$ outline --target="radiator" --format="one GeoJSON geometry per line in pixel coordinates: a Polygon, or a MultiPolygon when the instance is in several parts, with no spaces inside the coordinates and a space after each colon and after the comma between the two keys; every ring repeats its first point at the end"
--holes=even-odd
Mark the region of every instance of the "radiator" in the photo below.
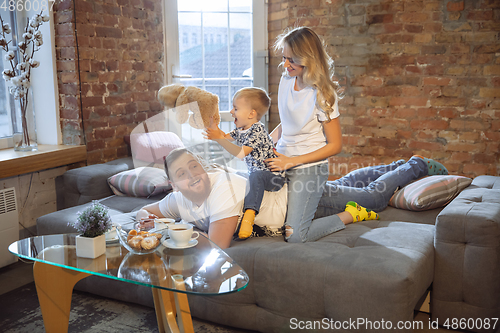
{"type": "Polygon", "coordinates": [[[19,220],[17,203],[16,201],[15,188],[11,188],[0,190],[0,268],[17,261],[17,256],[11,254],[8,250],[9,245],[19,239],[19,225],[18,227],[19,220]]]}

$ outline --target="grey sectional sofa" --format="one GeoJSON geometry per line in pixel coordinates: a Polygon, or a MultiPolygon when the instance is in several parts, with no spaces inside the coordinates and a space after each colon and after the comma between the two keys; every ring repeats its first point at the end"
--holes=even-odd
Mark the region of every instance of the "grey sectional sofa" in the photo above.
{"type": "MultiPolygon", "coordinates": [[[[472,318],[479,322],[486,319],[500,318],[500,177],[480,176],[445,208],[421,212],[413,212],[389,207],[381,213],[381,220],[364,222],[348,225],[346,229],[323,238],[317,242],[302,244],[287,244],[280,238],[256,238],[234,243],[227,251],[245,270],[250,278],[249,286],[241,292],[228,295],[211,297],[189,296],[193,316],[226,325],[263,332],[310,331],[313,324],[320,330],[340,332],[368,332],[391,328],[398,332],[411,332],[417,323],[412,323],[414,312],[428,291],[432,289],[431,298],[432,321],[438,320],[440,325],[453,324],[453,319],[472,318]]],[[[66,223],[76,218],[76,213],[92,200],[98,199],[109,207],[113,220],[120,222],[132,219],[139,208],[160,198],[142,198],[120,197],[113,195],[106,182],[107,177],[133,167],[131,159],[121,159],[112,162],[70,170],[63,175],[67,208],[38,218],[37,225],[39,235],[74,232],[66,223]]],[[[111,280],[90,276],[77,284],[78,289],[126,301],[153,306],[152,296],[149,288],[111,280]]],[[[494,332],[500,327],[498,323],[495,329],[477,329],[476,323],[469,327],[474,332],[494,332]]],[[[423,322],[423,327],[428,328],[429,323],[423,322]]]]}

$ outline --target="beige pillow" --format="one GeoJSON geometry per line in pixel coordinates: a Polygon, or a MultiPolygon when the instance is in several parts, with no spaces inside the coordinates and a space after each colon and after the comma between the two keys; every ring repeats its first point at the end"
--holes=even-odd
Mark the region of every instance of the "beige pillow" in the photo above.
{"type": "Polygon", "coordinates": [[[452,200],[465,188],[470,185],[472,179],[466,177],[453,175],[434,175],[420,179],[407,185],[394,194],[390,200],[389,205],[397,208],[415,211],[419,211],[428,210],[444,206],[452,200]]]}
{"type": "Polygon", "coordinates": [[[148,197],[171,191],[172,188],[168,181],[167,177],[164,171],[158,168],[146,167],[140,167],[134,169],[121,172],[108,178],[108,184],[115,195],[123,196],[144,197],[148,197]]]}

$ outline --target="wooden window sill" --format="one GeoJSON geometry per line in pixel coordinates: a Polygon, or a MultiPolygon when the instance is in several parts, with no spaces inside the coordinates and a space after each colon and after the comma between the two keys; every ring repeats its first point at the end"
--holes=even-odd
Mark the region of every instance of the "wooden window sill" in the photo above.
{"type": "Polygon", "coordinates": [[[62,166],[87,160],[87,155],[86,146],[82,145],[78,146],[64,145],[38,145],[38,151],[28,152],[19,152],[12,149],[6,149],[0,150],[0,178],[5,178],[62,166]]]}

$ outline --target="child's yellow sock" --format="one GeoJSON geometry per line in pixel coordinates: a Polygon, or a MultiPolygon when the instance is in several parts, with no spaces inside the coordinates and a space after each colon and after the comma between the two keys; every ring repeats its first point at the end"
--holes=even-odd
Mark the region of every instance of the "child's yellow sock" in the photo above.
{"type": "Polygon", "coordinates": [[[379,219],[379,215],[375,212],[371,210],[365,208],[353,201],[349,201],[346,205],[346,207],[345,211],[349,212],[353,218],[353,222],[358,222],[368,220],[377,220],[379,219]]]}
{"type": "Polygon", "coordinates": [[[251,236],[253,230],[253,226],[255,217],[255,211],[252,209],[247,209],[245,212],[240,224],[240,229],[238,235],[239,239],[245,239],[251,236]]]}

